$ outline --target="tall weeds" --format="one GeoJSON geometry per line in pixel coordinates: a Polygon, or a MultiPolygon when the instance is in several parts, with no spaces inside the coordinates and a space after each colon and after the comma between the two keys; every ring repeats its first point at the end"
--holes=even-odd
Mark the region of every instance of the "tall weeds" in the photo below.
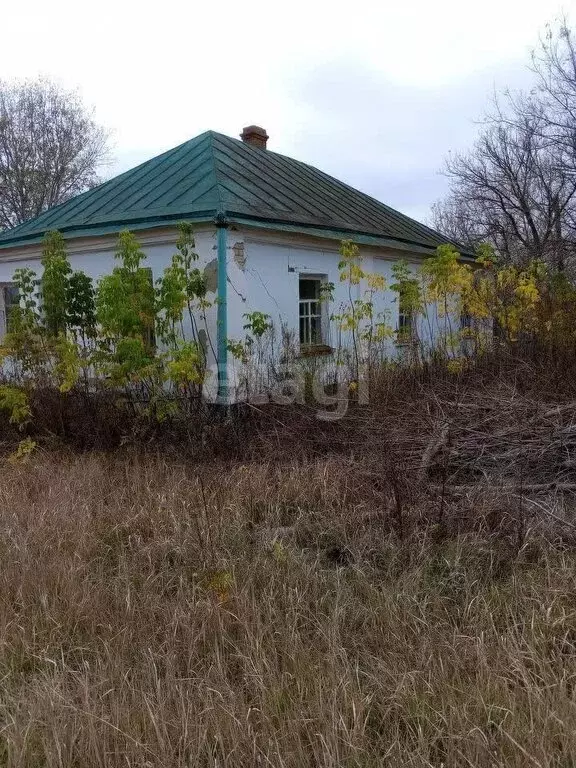
{"type": "MultiPolygon", "coordinates": [[[[268,463],[219,466],[202,470],[151,458],[58,457],[38,454],[30,464],[4,468],[0,486],[2,567],[0,571],[0,764],[8,766],[299,766],[511,766],[571,764],[576,758],[576,722],[572,686],[576,673],[576,626],[572,604],[576,584],[574,555],[567,542],[532,534],[518,552],[507,535],[490,533],[481,506],[469,530],[439,538],[433,525],[412,526],[403,540],[386,524],[386,489],[367,489],[357,469],[337,458],[276,467],[268,463]]],[[[427,501],[407,503],[407,514],[422,519],[430,514],[427,501]]]]}

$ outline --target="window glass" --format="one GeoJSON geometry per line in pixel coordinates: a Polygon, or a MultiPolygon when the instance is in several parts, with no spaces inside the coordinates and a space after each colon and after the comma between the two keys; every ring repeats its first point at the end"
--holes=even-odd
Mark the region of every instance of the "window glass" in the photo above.
{"type": "Polygon", "coordinates": [[[317,299],[319,296],[320,280],[314,279],[300,279],[299,288],[300,299],[303,300],[317,299]]]}
{"type": "Polygon", "coordinates": [[[398,326],[397,339],[399,343],[407,343],[411,341],[413,337],[413,315],[400,295],[398,326]]]}
{"type": "Polygon", "coordinates": [[[300,321],[299,336],[301,345],[315,345],[323,343],[322,322],[322,309],[320,299],[321,279],[317,278],[300,278],[299,285],[299,317],[300,321]]]}

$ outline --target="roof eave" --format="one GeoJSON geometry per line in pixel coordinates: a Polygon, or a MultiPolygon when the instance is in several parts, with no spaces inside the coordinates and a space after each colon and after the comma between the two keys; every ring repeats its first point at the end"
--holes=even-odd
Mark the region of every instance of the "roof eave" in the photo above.
{"type": "MultiPolygon", "coordinates": [[[[435,254],[436,247],[418,242],[400,239],[372,232],[366,232],[340,227],[333,227],[254,216],[238,215],[233,212],[227,212],[230,223],[256,228],[304,234],[319,238],[340,240],[350,239],[359,244],[392,248],[428,256],[435,254]]],[[[135,231],[165,227],[183,220],[198,224],[213,221],[219,210],[215,209],[187,214],[183,213],[166,216],[150,218],[144,217],[120,220],[98,224],[88,223],[84,225],[74,224],[59,230],[66,240],[90,237],[98,237],[116,234],[125,228],[135,231]]],[[[9,232],[0,241],[0,251],[15,248],[37,245],[42,242],[46,232],[40,231],[24,236],[9,239],[9,232]]],[[[462,259],[466,261],[474,261],[473,253],[460,249],[462,259]]]]}
{"type": "MultiPolygon", "coordinates": [[[[213,220],[217,210],[210,211],[185,215],[177,215],[151,218],[145,218],[120,220],[103,224],[69,225],[71,226],[58,229],[66,240],[89,237],[95,237],[116,234],[125,229],[136,231],[147,229],[152,229],[169,226],[184,220],[194,223],[205,223],[213,220]]],[[[42,231],[8,240],[7,236],[0,240],[0,250],[23,247],[29,245],[35,245],[42,242],[45,236],[46,231],[42,231]]]]}
{"type": "MultiPolygon", "coordinates": [[[[432,256],[436,251],[436,247],[412,241],[404,240],[374,233],[364,232],[342,228],[334,228],[275,220],[229,214],[229,222],[253,228],[305,234],[319,238],[343,240],[349,239],[359,244],[391,248],[420,254],[424,256],[432,256]]],[[[476,261],[474,256],[470,251],[459,249],[462,260],[469,262],[476,261]]]]}

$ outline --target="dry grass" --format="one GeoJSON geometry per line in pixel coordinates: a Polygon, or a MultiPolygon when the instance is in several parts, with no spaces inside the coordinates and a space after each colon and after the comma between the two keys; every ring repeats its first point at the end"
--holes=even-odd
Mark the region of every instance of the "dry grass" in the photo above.
{"type": "MultiPolygon", "coordinates": [[[[115,410],[43,393],[33,434],[41,446],[25,464],[2,461],[0,484],[0,765],[12,768],[148,768],[270,766],[275,768],[338,767],[576,766],[576,365],[497,359],[457,377],[440,370],[384,370],[368,408],[353,408],[341,422],[319,422],[310,408],[266,408],[226,418],[164,425],[121,423],[115,410]],[[115,449],[108,453],[73,453],[100,445],[115,449]]],[[[0,426],[8,452],[20,434],[0,426]]]]}
{"type": "Polygon", "coordinates": [[[335,457],[274,465],[266,461],[197,467],[157,458],[85,455],[77,458],[38,453],[28,465],[3,466],[0,487],[0,765],[15,767],[192,766],[367,767],[386,766],[567,766],[576,764],[576,556],[566,530],[523,530],[519,541],[509,502],[485,494],[476,500],[473,525],[464,500],[446,501],[446,520],[435,526],[440,496],[422,490],[409,494],[405,485],[369,482],[378,471],[351,458],[335,457]],[[394,521],[397,495],[406,518],[401,541],[394,521]]]}

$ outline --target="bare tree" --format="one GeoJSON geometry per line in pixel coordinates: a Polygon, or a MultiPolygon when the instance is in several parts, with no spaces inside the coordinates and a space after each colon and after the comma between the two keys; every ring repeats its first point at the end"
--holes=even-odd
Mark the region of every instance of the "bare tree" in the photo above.
{"type": "Polygon", "coordinates": [[[97,171],[108,159],[108,133],[94,121],[83,105],[77,93],[64,90],[55,84],[44,80],[11,83],[0,81],[0,228],[10,228],[25,221],[91,187],[99,182],[97,171]]]}
{"type": "Polygon", "coordinates": [[[555,26],[548,25],[545,35],[541,38],[539,46],[532,54],[532,69],[536,77],[535,98],[526,101],[524,112],[531,114],[535,108],[542,109],[546,116],[545,134],[550,142],[556,149],[560,162],[565,169],[573,173],[576,169],[576,46],[573,34],[565,17],[555,26]]]}
{"type": "Polygon", "coordinates": [[[507,92],[495,98],[493,111],[486,119],[480,135],[470,152],[449,157],[444,170],[451,182],[450,195],[433,208],[434,225],[452,238],[472,245],[483,240],[492,242],[504,259],[521,263],[535,258],[544,260],[558,270],[564,270],[574,261],[576,236],[576,57],[571,35],[564,24],[556,33],[550,30],[533,56],[533,68],[537,82],[529,94],[507,92]]]}
{"type": "Polygon", "coordinates": [[[564,270],[567,254],[572,251],[572,233],[569,214],[575,203],[576,177],[566,173],[560,168],[556,154],[542,133],[540,121],[515,114],[513,118],[500,116],[494,123],[486,127],[470,152],[453,156],[447,161],[445,171],[452,183],[450,196],[445,203],[435,206],[436,226],[441,229],[443,225],[452,238],[472,244],[484,240],[490,241],[507,260],[523,262],[536,258],[545,260],[560,270],[564,270]]]}

